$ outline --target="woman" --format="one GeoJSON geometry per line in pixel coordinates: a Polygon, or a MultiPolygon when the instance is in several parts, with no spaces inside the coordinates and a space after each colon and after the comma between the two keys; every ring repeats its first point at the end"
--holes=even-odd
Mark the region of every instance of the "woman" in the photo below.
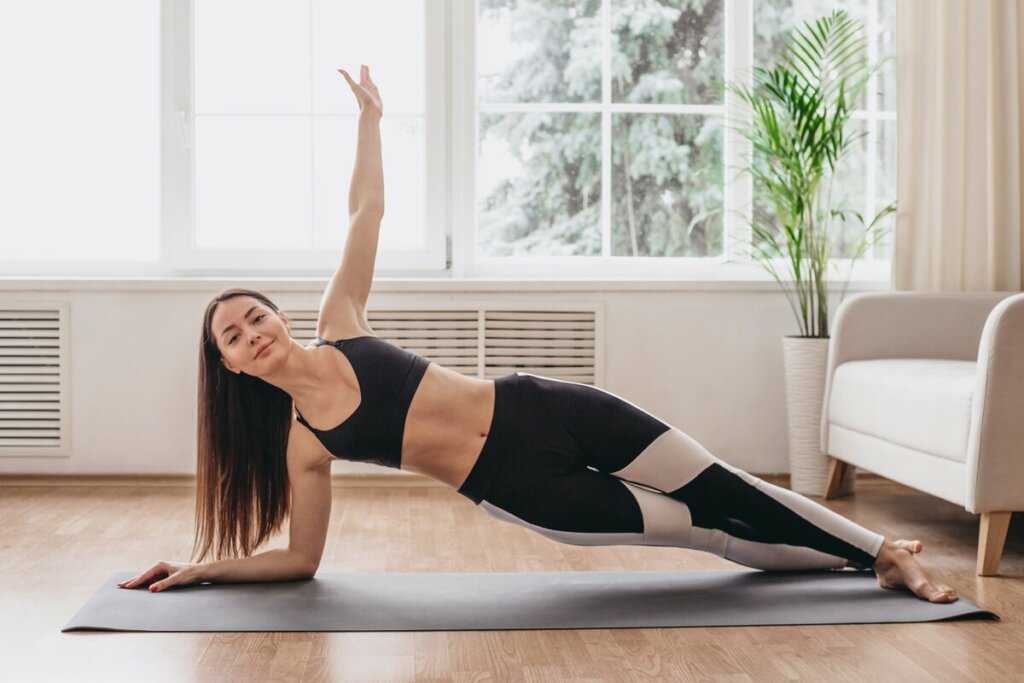
{"type": "Polygon", "coordinates": [[[337,457],[423,473],[452,487],[498,519],[524,526],[560,542],[581,545],[618,544],[691,547],[761,570],[873,568],[883,588],[908,588],[921,599],[946,603],[958,599],[952,588],[931,579],[913,558],[923,547],[919,541],[890,541],[793,492],[765,482],[718,459],[685,433],[620,397],[596,387],[518,372],[491,381],[467,377],[377,338],[364,316],[384,203],[379,128],[383,103],[365,65],[357,83],[340,68],[360,106],[358,145],[349,199],[351,226],[341,266],[324,294],[314,343],[304,348],[291,337],[290,321],[267,297],[251,290],[229,289],[213,299],[205,311],[200,358],[196,548],[200,562],[216,544],[217,555],[234,557],[203,564],[160,562],[121,587],[149,585],[151,590],[206,581],[262,581],[313,577],[323,551],[330,508],[330,462],[337,457]],[[283,524],[290,516],[290,548],[249,555],[283,524]]]}

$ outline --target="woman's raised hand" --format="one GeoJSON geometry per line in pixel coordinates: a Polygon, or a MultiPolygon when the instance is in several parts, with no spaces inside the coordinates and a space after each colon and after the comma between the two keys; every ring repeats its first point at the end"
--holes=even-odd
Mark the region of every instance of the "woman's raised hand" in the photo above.
{"type": "Polygon", "coordinates": [[[370,77],[369,68],[365,65],[361,65],[359,82],[357,83],[352,79],[348,72],[341,68],[337,69],[347,81],[357,99],[361,113],[368,110],[380,116],[383,112],[382,100],[377,87],[370,77]]]}
{"type": "Polygon", "coordinates": [[[151,592],[160,591],[172,586],[196,584],[200,583],[206,579],[204,575],[204,565],[183,563],[167,562],[161,561],[141,574],[117,585],[123,588],[134,588],[138,586],[147,584],[151,592]]]}

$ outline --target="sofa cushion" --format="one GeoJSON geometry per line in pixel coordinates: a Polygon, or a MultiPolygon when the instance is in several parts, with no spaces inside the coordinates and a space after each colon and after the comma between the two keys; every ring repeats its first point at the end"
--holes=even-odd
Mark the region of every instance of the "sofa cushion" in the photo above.
{"type": "Polygon", "coordinates": [[[844,362],[836,367],[833,377],[827,417],[832,423],[866,434],[885,439],[895,444],[960,462],[965,462],[971,413],[971,402],[975,384],[976,361],[925,359],[883,359],[844,362]]]}

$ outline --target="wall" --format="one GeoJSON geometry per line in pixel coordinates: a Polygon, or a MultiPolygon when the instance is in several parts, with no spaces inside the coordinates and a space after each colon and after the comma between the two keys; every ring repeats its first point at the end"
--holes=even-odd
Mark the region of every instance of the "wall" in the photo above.
{"type": "MultiPolygon", "coordinates": [[[[721,283],[634,281],[525,282],[391,279],[376,282],[367,306],[371,310],[422,301],[428,304],[549,301],[604,302],[604,387],[692,435],[719,458],[757,474],[788,473],[782,336],[798,333],[797,323],[782,291],[773,283],[721,283]]],[[[0,304],[12,301],[70,301],[70,457],[0,457],[0,473],[69,474],[195,474],[196,383],[201,315],[208,300],[221,289],[238,285],[263,291],[284,308],[299,300],[316,310],[327,280],[84,280],[78,281],[9,279],[0,283],[0,304]]],[[[368,464],[337,461],[333,472],[408,475],[368,464]]],[[[852,284],[848,293],[889,289],[888,282],[852,284]]]]}

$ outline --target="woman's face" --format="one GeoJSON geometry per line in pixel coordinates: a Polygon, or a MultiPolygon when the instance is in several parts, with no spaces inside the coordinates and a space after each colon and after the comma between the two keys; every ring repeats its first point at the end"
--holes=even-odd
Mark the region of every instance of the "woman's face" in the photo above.
{"type": "Polygon", "coordinates": [[[245,372],[252,375],[262,375],[278,355],[286,351],[291,340],[290,327],[286,317],[282,319],[268,306],[255,298],[247,296],[237,296],[219,303],[211,319],[211,330],[225,365],[232,372],[245,372]]]}

